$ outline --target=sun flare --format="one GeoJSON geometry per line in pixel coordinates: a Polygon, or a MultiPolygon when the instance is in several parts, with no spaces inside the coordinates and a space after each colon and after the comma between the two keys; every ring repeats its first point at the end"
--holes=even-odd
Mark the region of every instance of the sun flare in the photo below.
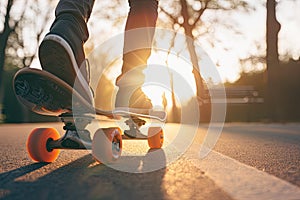
{"type": "Polygon", "coordinates": [[[192,67],[186,61],[179,57],[172,54],[168,54],[165,52],[160,51],[152,52],[151,56],[148,61],[148,67],[144,71],[146,78],[143,90],[147,95],[151,99],[154,106],[165,107],[169,108],[172,107],[172,93],[173,91],[176,98],[176,103],[179,104],[183,103],[187,101],[195,95],[196,88],[195,83],[192,72],[192,67]]]}

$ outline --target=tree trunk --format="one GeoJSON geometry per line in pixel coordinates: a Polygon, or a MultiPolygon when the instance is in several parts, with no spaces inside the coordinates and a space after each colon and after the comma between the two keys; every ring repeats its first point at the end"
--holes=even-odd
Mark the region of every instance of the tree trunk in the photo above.
{"type": "Polygon", "coordinates": [[[203,83],[202,78],[200,74],[200,69],[198,61],[198,58],[195,50],[195,46],[194,43],[195,39],[192,33],[193,29],[193,28],[189,23],[190,15],[189,17],[187,2],[184,0],[182,0],[180,1],[181,5],[181,13],[184,19],[184,21],[182,25],[184,29],[186,36],[186,42],[187,46],[190,56],[193,67],[193,73],[196,84],[197,93],[197,97],[199,97],[201,98],[204,93],[203,83]]]}
{"type": "Polygon", "coordinates": [[[268,116],[272,121],[276,121],[277,120],[277,116],[276,87],[277,81],[278,81],[276,77],[276,72],[279,65],[278,42],[278,34],[280,30],[281,24],[277,21],[276,16],[276,0],[267,0],[266,9],[267,9],[266,32],[266,43],[267,47],[266,51],[267,75],[267,95],[268,93],[267,102],[268,116]]]}
{"type": "Polygon", "coordinates": [[[1,95],[2,87],[3,73],[5,61],[5,51],[7,44],[7,43],[9,36],[13,31],[9,24],[10,16],[10,12],[13,2],[13,0],[8,0],[7,6],[6,9],[6,13],[5,18],[4,25],[2,33],[0,33],[0,93],[1,95]]]}
{"type": "Polygon", "coordinates": [[[279,62],[278,45],[278,34],[280,30],[281,26],[279,22],[277,21],[276,16],[276,0],[267,0],[267,25],[266,32],[267,50],[266,54],[267,62],[267,70],[271,70],[277,66],[278,66],[279,62]]]}

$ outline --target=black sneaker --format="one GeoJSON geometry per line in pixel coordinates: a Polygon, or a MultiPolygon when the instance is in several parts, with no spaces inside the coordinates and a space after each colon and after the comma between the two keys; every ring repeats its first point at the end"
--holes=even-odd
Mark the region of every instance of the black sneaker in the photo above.
{"type": "Polygon", "coordinates": [[[80,32],[76,26],[76,22],[72,16],[68,15],[57,19],[52,26],[50,32],[46,35],[41,44],[39,48],[39,59],[43,70],[45,70],[63,80],[71,86],[78,92],[90,103],[93,105],[93,96],[91,90],[89,86],[89,71],[87,61],[86,63],[83,47],[83,40],[81,39],[80,32]],[[75,88],[74,87],[74,83],[77,77],[75,88]]]}

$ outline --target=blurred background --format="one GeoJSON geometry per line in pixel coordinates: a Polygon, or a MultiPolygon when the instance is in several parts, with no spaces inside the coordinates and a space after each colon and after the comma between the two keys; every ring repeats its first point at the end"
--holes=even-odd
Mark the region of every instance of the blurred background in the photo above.
{"type": "MultiPolygon", "coordinates": [[[[211,108],[210,91],[218,95],[220,85],[225,84],[227,105],[226,122],[288,122],[300,120],[300,26],[300,0],[242,0],[238,1],[228,0],[161,0],[159,7],[159,18],[156,26],[174,31],[174,36],[168,39],[170,53],[178,43],[176,33],[185,35],[191,40],[187,40],[181,45],[188,50],[190,62],[194,68],[189,68],[180,62],[176,62],[176,55],[162,54],[153,50],[150,60],[163,60],[169,69],[166,76],[170,83],[171,91],[161,91],[152,97],[157,106],[165,107],[169,114],[168,122],[179,122],[181,108],[189,103],[194,98],[199,102],[201,122],[210,122],[211,108]],[[179,104],[176,98],[176,79],[173,79],[172,70],[177,71],[190,80],[195,95],[188,98],[185,104],[179,104]],[[196,46],[200,46],[208,55],[219,73],[220,79],[205,73],[211,65],[205,65],[202,54],[198,53],[196,46]]],[[[37,50],[39,44],[49,29],[54,17],[54,11],[57,1],[47,0],[1,0],[0,6],[0,122],[6,123],[49,121],[57,121],[57,118],[39,116],[29,111],[19,103],[15,97],[12,87],[12,79],[17,70],[24,67],[40,67],[37,57],[37,50]]],[[[87,56],[99,45],[114,35],[121,33],[124,29],[128,8],[127,0],[102,0],[96,2],[89,22],[90,38],[85,46],[87,56]]],[[[107,76],[102,76],[96,91],[101,91],[101,95],[96,95],[96,105],[105,109],[110,109],[111,100],[100,96],[109,96],[113,90],[115,76],[118,72],[107,71],[107,76]]],[[[145,88],[145,92],[151,96],[150,89],[145,88]]],[[[117,70],[121,68],[121,63],[112,63],[119,66],[117,70]]]]}

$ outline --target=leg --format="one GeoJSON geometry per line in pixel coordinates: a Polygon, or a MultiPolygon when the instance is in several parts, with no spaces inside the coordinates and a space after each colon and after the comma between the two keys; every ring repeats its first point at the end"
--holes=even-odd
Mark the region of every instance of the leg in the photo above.
{"type": "Polygon", "coordinates": [[[122,74],[127,72],[133,68],[137,66],[146,65],[149,57],[151,53],[151,47],[154,33],[154,29],[156,24],[158,3],[157,0],[129,0],[130,9],[127,20],[125,28],[124,48],[123,63],[122,70],[122,74]],[[137,33],[141,33],[142,37],[139,37],[136,35],[131,36],[129,31],[135,29],[139,28],[145,28],[137,33]],[[136,47],[132,47],[131,43],[134,43],[136,47]],[[137,50],[131,51],[136,48],[137,50]],[[149,48],[144,48],[146,46],[149,48]],[[142,47],[144,49],[139,49],[142,47]]]}
{"type": "Polygon", "coordinates": [[[50,29],[50,33],[56,33],[62,36],[70,44],[75,55],[78,66],[80,67],[83,62],[85,58],[83,49],[83,45],[87,40],[89,36],[87,25],[88,20],[90,16],[94,4],[94,0],[60,0],[56,8],[55,13],[56,18],[50,29]]]}
{"type": "Polygon", "coordinates": [[[145,95],[142,91],[141,88],[145,78],[142,70],[146,67],[147,61],[151,53],[151,48],[154,32],[154,28],[156,24],[157,16],[158,0],[129,0],[130,11],[129,12],[125,28],[123,59],[122,74],[117,78],[116,85],[119,86],[119,91],[117,95],[116,102],[116,106],[128,106],[138,108],[151,108],[152,106],[151,102],[145,95]],[[128,71],[132,71],[128,75],[124,76],[128,71]],[[133,29],[137,30],[131,31],[133,29]],[[134,92],[131,90],[136,90],[134,92]],[[133,93],[131,96],[132,91],[133,93]]]}
{"type": "Polygon", "coordinates": [[[49,32],[45,37],[39,48],[39,58],[43,69],[55,75],[73,87],[76,76],[80,82],[76,86],[75,90],[79,92],[90,102],[92,102],[92,96],[88,85],[89,81],[89,74],[87,71],[85,63],[85,56],[83,48],[83,44],[87,41],[89,35],[86,23],[87,23],[93,7],[94,0],[60,0],[56,8],[55,13],[56,18],[51,27],[49,32]],[[78,68],[80,68],[80,72],[78,72],[78,68]]]}

